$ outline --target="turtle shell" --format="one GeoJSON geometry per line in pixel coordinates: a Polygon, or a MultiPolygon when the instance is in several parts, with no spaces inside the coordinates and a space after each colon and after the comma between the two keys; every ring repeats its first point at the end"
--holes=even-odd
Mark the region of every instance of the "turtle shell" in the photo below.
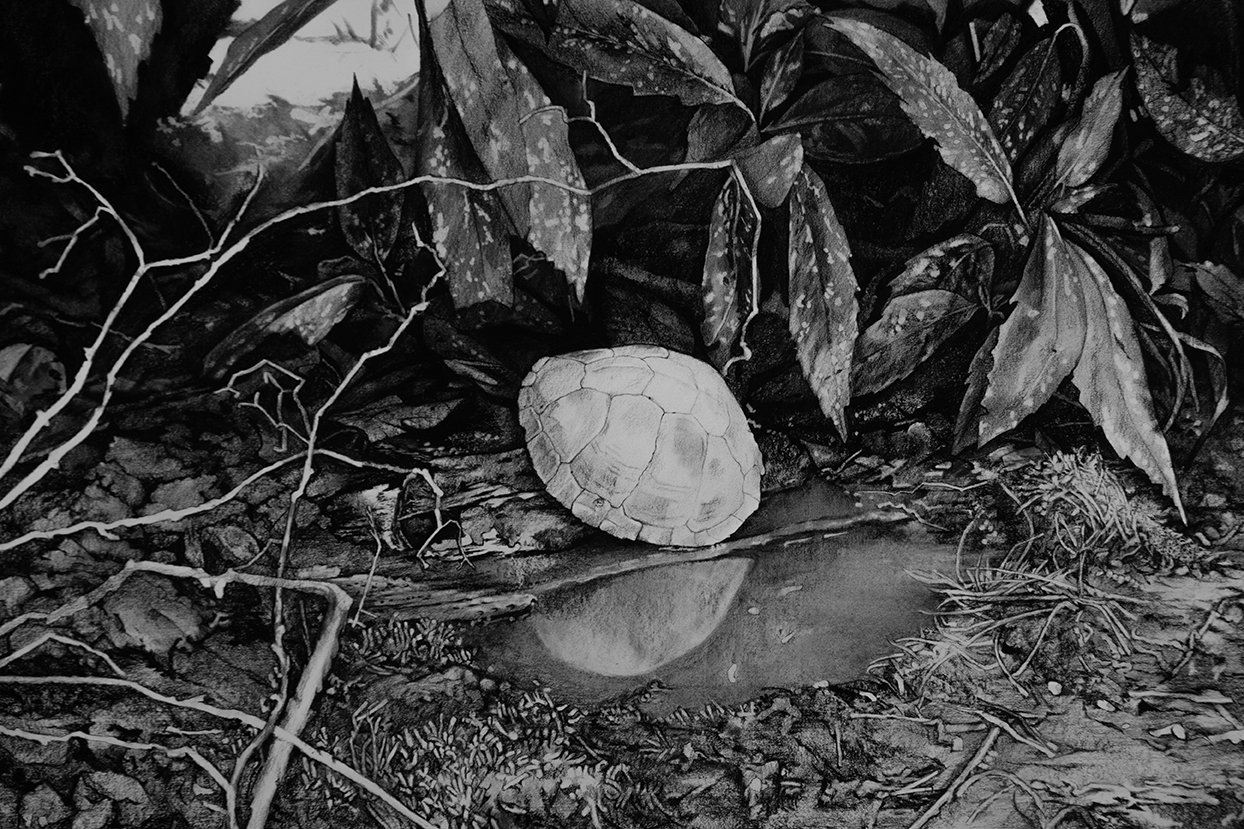
{"type": "Polygon", "coordinates": [[[519,394],[519,413],[534,468],[552,496],[586,523],[622,538],[666,545],[698,546],[716,543],[731,535],[759,505],[762,458],[742,410],[719,374],[709,364],[659,346],[630,345],[615,348],[580,351],[541,359],[523,381],[519,394]]]}

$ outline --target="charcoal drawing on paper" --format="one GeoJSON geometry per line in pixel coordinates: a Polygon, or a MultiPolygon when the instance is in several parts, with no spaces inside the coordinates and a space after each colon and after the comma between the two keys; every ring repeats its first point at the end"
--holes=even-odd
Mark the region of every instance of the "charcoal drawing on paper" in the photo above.
{"type": "Polygon", "coordinates": [[[1140,829],[1244,825],[1244,109],[1244,7],[1233,0],[0,0],[0,829],[605,829],[834,827],[1140,829]]]}

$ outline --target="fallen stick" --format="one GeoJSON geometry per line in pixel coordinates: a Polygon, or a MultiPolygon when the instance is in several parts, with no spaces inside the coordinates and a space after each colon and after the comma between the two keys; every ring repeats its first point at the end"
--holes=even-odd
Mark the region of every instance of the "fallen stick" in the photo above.
{"type": "Polygon", "coordinates": [[[973,756],[964,766],[952,782],[927,810],[916,819],[907,829],[921,829],[932,821],[948,803],[952,801],[963,784],[983,761],[1001,733],[1001,729],[996,726],[990,730],[973,756]]]}

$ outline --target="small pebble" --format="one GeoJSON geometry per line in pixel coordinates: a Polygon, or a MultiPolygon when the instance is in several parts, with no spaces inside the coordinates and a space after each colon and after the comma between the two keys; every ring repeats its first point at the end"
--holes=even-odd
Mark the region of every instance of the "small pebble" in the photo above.
{"type": "Polygon", "coordinates": [[[1056,681],[1049,681],[1047,684],[1047,688],[1051,695],[1058,696],[1062,694],[1063,690],[1062,684],[1056,681]]]}

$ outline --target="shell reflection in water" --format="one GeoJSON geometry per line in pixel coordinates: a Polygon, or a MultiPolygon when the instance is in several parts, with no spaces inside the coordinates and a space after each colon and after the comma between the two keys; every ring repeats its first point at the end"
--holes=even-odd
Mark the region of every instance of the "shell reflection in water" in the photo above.
{"type": "Polygon", "coordinates": [[[692,651],[704,643],[725,619],[753,562],[746,558],[726,558],[718,560],[666,566],[616,577],[605,582],[571,589],[549,599],[530,621],[537,638],[552,656],[582,671],[612,677],[637,676],[648,673],[692,651]]]}

